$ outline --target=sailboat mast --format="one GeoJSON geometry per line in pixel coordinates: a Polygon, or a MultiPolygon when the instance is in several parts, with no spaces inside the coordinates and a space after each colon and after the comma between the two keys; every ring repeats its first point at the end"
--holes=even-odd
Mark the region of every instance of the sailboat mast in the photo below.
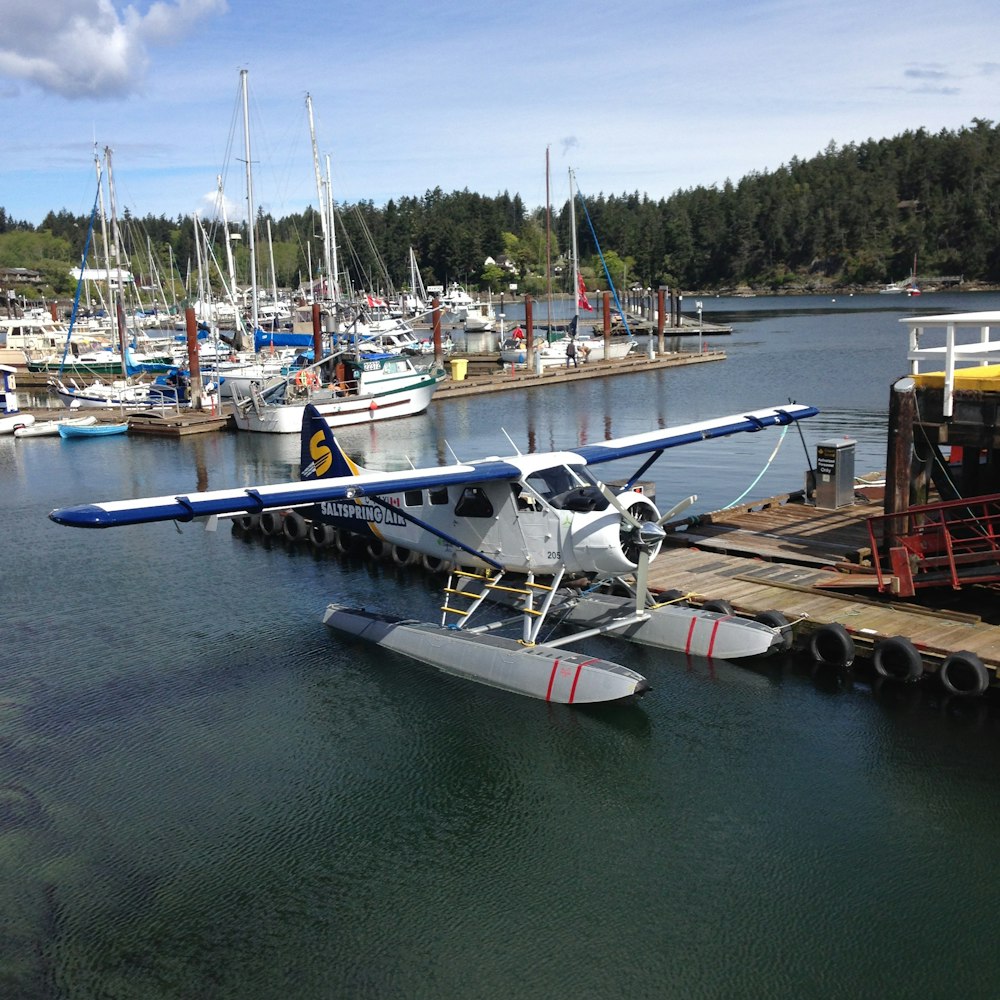
{"type": "Polygon", "coordinates": [[[104,199],[102,179],[102,167],[99,155],[95,144],[94,158],[98,184],[98,192],[100,217],[102,236],[103,254],[106,276],[105,285],[107,290],[106,309],[110,317],[111,310],[114,301],[111,276],[110,248],[104,199]]]}
{"type": "Polygon", "coordinates": [[[551,208],[550,185],[550,147],[546,146],[546,153],[546,253],[546,279],[547,301],[547,327],[546,340],[551,342],[552,319],[551,310],[551,298],[552,294],[551,279],[552,270],[551,261],[551,208]]]}
{"type": "Polygon", "coordinates": [[[315,131],[313,110],[311,95],[307,93],[306,98],[313,159],[314,172],[316,185],[324,255],[324,266],[327,276],[327,280],[331,281],[331,269],[329,227],[326,202],[315,131]]]}
{"type": "Polygon", "coordinates": [[[122,275],[119,232],[117,216],[116,198],[113,180],[112,163],[112,152],[110,147],[105,147],[105,155],[111,219],[112,252],[118,277],[117,286],[114,293],[115,314],[117,325],[123,376],[128,378],[127,363],[127,334],[125,322],[124,307],[122,300],[122,275]]]}
{"type": "Polygon", "coordinates": [[[334,302],[338,302],[340,297],[339,292],[339,270],[335,230],[334,199],[333,200],[330,158],[327,154],[326,159],[326,181],[327,213],[329,221],[328,236],[329,243],[328,252],[328,260],[330,268],[330,280],[331,284],[330,295],[334,302]]]}
{"type": "Polygon", "coordinates": [[[570,225],[571,235],[572,279],[572,294],[574,305],[574,316],[578,321],[579,315],[579,278],[577,240],[575,213],[574,177],[572,168],[569,168],[570,225]]]}
{"type": "Polygon", "coordinates": [[[249,124],[248,97],[247,81],[248,70],[240,70],[242,100],[246,178],[249,262],[251,283],[251,316],[252,328],[255,336],[259,325],[255,231],[255,213],[253,197],[251,151],[249,124]]]}

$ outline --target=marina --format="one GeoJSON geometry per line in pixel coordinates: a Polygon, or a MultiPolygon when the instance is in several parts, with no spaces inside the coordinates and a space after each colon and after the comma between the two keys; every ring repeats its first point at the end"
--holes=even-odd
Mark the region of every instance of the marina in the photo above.
{"type": "MultiPolygon", "coordinates": [[[[857,996],[888,980],[904,995],[972,994],[1000,973],[988,935],[964,933],[996,909],[986,830],[997,822],[992,785],[1000,723],[993,699],[951,698],[934,684],[881,684],[873,671],[824,668],[803,654],[779,654],[746,666],[696,657],[594,638],[587,652],[629,664],[653,687],[637,707],[576,710],[492,690],[332,635],[320,622],[330,601],[434,621],[441,601],[423,569],[171,522],[96,533],[64,530],[45,519],[49,509],[109,498],[182,494],[294,479],[300,460],[295,435],[195,434],[175,438],[129,434],[91,445],[0,439],[19,595],[9,617],[14,654],[6,669],[1,840],[11,993],[195,995],[210,976],[219,995],[494,995],[515,985],[520,996],[658,994],[667,982],[679,995],[857,996]],[[957,971],[941,949],[960,938],[965,960],[957,971]],[[67,566],[86,573],[87,585],[65,586],[67,566]],[[638,964],[632,941],[648,942],[638,964]]],[[[614,377],[546,377],[545,389],[442,395],[421,416],[340,430],[338,440],[365,467],[405,469],[510,452],[505,433],[527,453],[578,447],[796,397],[821,411],[777,449],[774,429],[670,449],[653,469],[659,508],[697,492],[687,524],[649,569],[655,586],[799,619],[803,645],[827,601],[850,628],[875,609],[874,596],[821,591],[820,583],[869,558],[862,519],[876,501],[824,514],[795,501],[819,442],[851,436],[859,471],[885,469],[889,388],[907,369],[904,302],[877,303],[746,301],[717,310],[732,327],[717,362],[639,369],[614,377]]],[[[920,639],[932,657],[944,631],[935,615],[906,612],[896,600],[878,630],[920,639]]],[[[953,616],[949,627],[972,637],[980,624],[953,616]]]]}

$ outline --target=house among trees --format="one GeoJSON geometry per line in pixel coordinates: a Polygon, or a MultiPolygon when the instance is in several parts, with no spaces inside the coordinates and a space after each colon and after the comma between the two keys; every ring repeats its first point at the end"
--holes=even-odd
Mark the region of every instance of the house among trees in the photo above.
{"type": "Polygon", "coordinates": [[[43,283],[43,276],[40,271],[21,267],[1,267],[0,272],[0,287],[7,289],[17,285],[29,284],[39,286],[43,283]]]}

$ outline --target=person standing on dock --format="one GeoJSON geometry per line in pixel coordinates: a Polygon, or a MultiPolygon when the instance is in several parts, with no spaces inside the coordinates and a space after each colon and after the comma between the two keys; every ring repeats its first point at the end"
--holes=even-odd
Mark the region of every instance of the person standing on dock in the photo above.
{"type": "Polygon", "coordinates": [[[571,337],[567,340],[566,349],[566,366],[569,367],[572,361],[573,366],[578,368],[579,366],[577,359],[576,343],[573,337],[571,337]]]}

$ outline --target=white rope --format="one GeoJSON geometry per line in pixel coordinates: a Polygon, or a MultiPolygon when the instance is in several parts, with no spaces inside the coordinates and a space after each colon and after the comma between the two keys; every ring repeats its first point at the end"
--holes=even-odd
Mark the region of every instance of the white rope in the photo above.
{"type": "Polygon", "coordinates": [[[769,458],[760,472],[741,495],[729,504],[720,509],[729,509],[736,506],[742,500],[746,497],[762,478],[774,460],[780,448],[788,429],[789,425],[785,424],[782,428],[778,441],[769,458]]]}

